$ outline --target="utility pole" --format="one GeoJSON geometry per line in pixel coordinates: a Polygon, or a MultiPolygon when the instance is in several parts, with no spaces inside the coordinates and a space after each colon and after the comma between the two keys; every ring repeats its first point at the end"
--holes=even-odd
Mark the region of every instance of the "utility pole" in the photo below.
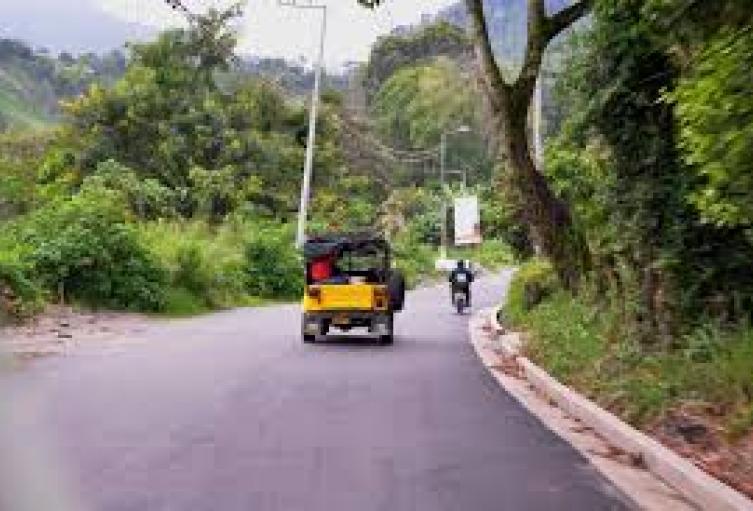
{"type": "Polygon", "coordinates": [[[278,5],[303,9],[313,9],[320,10],[322,15],[319,52],[315,68],[315,77],[310,109],[308,135],[301,193],[296,239],[296,247],[302,248],[306,238],[306,230],[313,166],[313,162],[316,134],[316,125],[318,106],[320,94],[320,88],[327,23],[327,9],[326,5],[313,4],[310,0],[308,4],[300,4],[295,0],[278,0],[278,5]]]}
{"type": "Polygon", "coordinates": [[[445,193],[445,177],[446,155],[446,141],[447,135],[444,131],[441,136],[440,151],[440,177],[441,189],[440,194],[442,207],[441,208],[441,213],[440,223],[441,221],[440,259],[444,261],[447,257],[447,207],[445,193]]]}

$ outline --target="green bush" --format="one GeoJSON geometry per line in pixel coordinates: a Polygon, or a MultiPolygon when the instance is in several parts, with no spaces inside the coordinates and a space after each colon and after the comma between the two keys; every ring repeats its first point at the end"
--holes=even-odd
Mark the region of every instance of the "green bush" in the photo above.
{"type": "Polygon", "coordinates": [[[536,339],[528,344],[526,348],[529,356],[547,368],[556,377],[564,380],[569,383],[589,370],[594,361],[604,355],[605,348],[602,338],[602,325],[598,318],[593,315],[587,306],[576,300],[568,293],[560,290],[550,295],[535,308],[527,311],[522,322],[533,331],[536,339]]]}
{"type": "Polygon", "coordinates": [[[177,317],[190,316],[208,312],[209,309],[205,299],[183,288],[170,287],[167,291],[164,312],[168,315],[177,317]]]}
{"type": "Polygon", "coordinates": [[[716,410],[731,438],[743,435],[753,429],[753,330],[747,326],[729,329],[706,325],[679,340],[676,349],[646,351],[625,326],[620,313],[603,306],[597,307],[585,296],[574,296],[562,290],[555,290],[534,308],[527,310],[522,306],[524,283],[547,281],[550,271],[544,263],[527,264],[515,278],[511,287],[505,313],[516,326],[527,331],[526,354],[562,382],[584,393],[628,421],[639,426],[650,424],[665,413],[686,403],[704,404],[716,410]]]}
{"type": "Polygon", "coordinates": [[[38,310],[42,303],[42,291],[38,283],[33,278],[33,267],[22,259],[19,248],[11,238],[0,235],[0,245],[3,249],[0,253],[0,324],[8,320],[15,320],[23,318],[38,310]]]}
{"type": "Polygon", "coordinates": [[[294,248],[292,231],[284,227],[280,227],[274,224],[263,224],[251,234],[245,249],[246,263],[246,270],[248,278],[248,289],[251,295],[263,298],[297,298],[301,296],[303,287],[303,264],[299,252],[294,248]]]}
{"type": "Polygon", "coordinates": [[[64,293],[65,298],[96,306],[133,310],[159,310],[164,305],[165,271],[140,243],[135,229],[126,219],[121,195],[105,189],[95,187],[85,189],[74,197],[54,202],[36,211],[22,223],[20,230],[21,242],[30,246],[25,258],[44,287],[54,294],[64,293]]]}
{"type": "Polygon", "coordinates": [[[514,324],[518,324],[525,318],[526,314],[545,298],[550,295],[560,287],[551,263],[542,259],[534,259],[521,266],[512,279],[508,293],[508,299],[505,309],[505,318],[514,324]]]}
{"type": "Polygon", "coordinates": [[[753,89],[753,34],[748,28],[737,31],[723,31],[708,43],[706,50],[695,57],[687,74],[679,82],[675,90],[668,93],[666,98],[674,104],[678,122],[679,145],[691,170],[698,174],[700,185],[690,195],[690,201],[698,208],[705,220],[720,225],[749,226],[753,217],[752,194],[753,180],[749,165],[753,157],[753,147],[750,143],[753,133],[753,107],[750,100],[753,89]]]}
{"type": "Polygon", "coordinates": [[[436,249],[429,245],[420,242],[415,233],[409,231],[398,236],[391,242],[393,261],[393,265],[402,271],[406,279],[406,283],[409,288],[413,288],[417,286],[422,278],[429,277],[437,275],[434,268],[434,262],[437,256],[436,249]]]}
{"type": "Polygon", "coordinates": [[[84,186],[100,186],[117,191],[123,194],[132,213],[142,219],[148,219],[167,218],[176,216],[176,209],[178,201],[178,192],[166,187],[153,178],[140,178],[138,174],[128,167],[110,159],[97,165],[95,174],[87,177],[84,186]]]}
{"type": "Polygon", "coordinates": [[[167,270],[170,284],[166,312],[174,314],[187,314],[204,310],[233,306],[244,302],[247,294],[247,277],[245,271],[244,252],[247,226],[236,225],[231,222],[215,228],[203,222],[176,222],[154,222],[140,225],[139,234],[144,243],[167,270]]]}
{"type": "Polygon", "coordinates": [[[299,254],[294,248],[292,230],[274,222],[254,222],[238,217],[230,217],[219,227],[203,221],[165,221],[142,224],[139,230],[142,241],[169,272],[169,285],[166,312],[179,315],[196,313],[214,309],[256,303],[261,299],[295,299],[300,298],[303,284],[303,269],[299,254]]]}

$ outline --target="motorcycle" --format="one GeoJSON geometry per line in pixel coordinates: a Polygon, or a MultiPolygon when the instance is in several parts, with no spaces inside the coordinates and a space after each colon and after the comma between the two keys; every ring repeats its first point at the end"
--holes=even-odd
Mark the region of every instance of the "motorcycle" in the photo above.
{"type": "Polygon", "coordinates": [[[461,315],[464,313],[464,309],[468,306],[467,302],[467,298],[465,293],[461,291],[453,292],[453,306],[456,308],[457,314],[461,315]]]}

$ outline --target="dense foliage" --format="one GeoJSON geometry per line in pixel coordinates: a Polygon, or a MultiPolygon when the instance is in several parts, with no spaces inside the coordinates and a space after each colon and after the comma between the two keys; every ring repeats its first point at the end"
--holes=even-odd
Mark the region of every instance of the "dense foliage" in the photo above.
{"type": "Polygon", "coordinates": [[[708,47],[692,58],[690,68],[678,85],[667,97],[674,102],[680,127],[679,134],[681,147],[688,165],[698,175],[701,184],[690,196],[691,201],[707,221],[721,225],[750,227],[753,216],[753,175],[750,171],[753,158],[753,105],[750,100],[751,84],[753,80],[753,34],[750,26],[744,29],[727,29],[709,41],[708,47]]]}
{"type": "Polygon", "coordinates": [[[303,285],[302,258],[292,247],[292,229],[285,230],[265,228],[258,231],[251,237],[246,249],[246,269],[249,279],[249,290],[252,295],[264,298],[276,298],[295,299],[301,296],[303,285]]]}
{"type": "MultiPolygon", "coordinates": [[[[80,303],[90,306],[187,314],[270,299],[296,299],[302,288],[302,262],[293,245],[293,221],[296,216],[307,121],[305,105],[270,81],[249,77],[248,63],[235,67],[235,33],[229,28],[236,11],[211,11],[189,29],[165,31],[153,42],[132,45],[125,70],[113,83],[93,83],[84,93],[64,103],[64,120],[57,129],[45,132],[9,132],[0,136],[0,201],[2,257],[0,261],[0,310],[18,316],[33,313],[44,300],[80,303]]],[[[415,183],[436,177],[410,175],[399,160],[375,158],[363,167],[349,150],[362,143],[375,147],[396,144],[402,133],[373,133],[368,125],[362,138],[353,137],[344,98],[336,91],[325,91],[319,120],[309,229],[315,231],[382,229],[394,242],[397,261],[414,284],[431,271],[439,238],[439,188],[434,182],[417,189],[415,183]]],[[[428,107],[410,110],[408,122],[422,128],[407,145],[436,145],[440,133],[456,122],[477,122],[466,79],[451,61],[443,60],[412,68],[407,61],[400,70],[410,76],[425,74],[420,87],[409,87],[397,79],[393,90],[409,105],[429,99],[428,107]],[[458,97],[442,117],[432,116],[429,110],[458,97]]],[[[485,182],[492,170],[482,140],[476,134],[471,141],[455,139],[447,153],[479,168],[468,179],[485,182]]],[[[504,242],[490,242],[477,254],[489,267],[510,261],[512,256],[504,242]]],[[[498,235],[506,226],[486,215],[498,235]]],[[[414,45],[416,38],[409,37],[392,49],[414,45]]],[[[491,202],[488,186],[483,186],[484,197],[491,202]]]]}
{"type": "MultiPolygon", "coordinates": [[[[511,286],[504,319],[531,332],[526,345],[527,354],[565,383],[579,389],[622,417],[655,433],[679,414],[692,423],[718,425],[713,437],[719,446],[746,436],[753,428],[753,337],[750,326],[753,303],[753,237],[751,233],[751,98],[753,94],[750,29],[753,19],[746,1],[698,2],[679,0],[596,0],[590,25],[574,36],[557,86],[562,129],[547,147],[544,167],[547,180],[571,211],[573,229],[584,257],[570,260],[580,278],[580,287],[564,290],[550,263],[538,261],[523,266],[511,286]]],[[[732,448],[720,451],[720,462],[742,474],[729,482],[750,493],[743,458],[732,448]]]]}
{"type": "MultiPolygon", "coordinates": [[[[280,91],[266,82],[248,81],[227,92],[220,89],[213,77],[230,66],[232,41],[223,41],[229,35],[221,31],[215,35],[226,45],[218,55],[202,56],[201,47],[182,31],[164,33],[157,42],[133,47],[133,61],[123,78],[111,88],[94,87],[87,95],[68,104],[65,111],[72,121],[66,128],[70,158],[77,173],[83,175],[91,174],[100,162],[111,159],[129,167],[141,178],[150,178],[179,193],[181,202],[175,206],[181,214],[189,216],[200,209],[220,217],[232,211],[241,200],[250,200],[276,213],[294,209],[294,196],[290,192],[297,182],[303,149],[296,139],[297,130],[303,126],[304,118],[302,110],[285,102],[280,91]]],[[[332,151],[322,150],[319,163],[326,168],[332,151]]],[[[323,134],[323,145],[326,150],[326,129],[323,134]]]]}
{"type": "Polygon", "coordinates": [[[470,43],[462,29],[443,21],[405,32],[385,36],[379,39],[372,49],[368,65],[365,72],[365,84],[368,97],[372,97],[389,77],[404,67],[411,67],[439,56],[444,56],[460,60],[468,61],[472,51],[470,43]]]}
{"type": "Polygon", "coordinates": [[[391,76],[378,91],[372,103],[377,128],[382,135],[394,145],[401,148],[421,148],[432,147],[439,143],[441,132],[450,130],[458,126],[478,124],[478,112],[470,85],[453,61],[444,58],[426,64],[403,68],[391,76]]]}
{"type": "Polygon", "coordinates": [[[26,132],[14,132],[0,133],[0,221],[4,218],[28,211],[38,202],[37,176],[33,169],[40,166],[44,159],[46,151],[51,141],[52,134],[45,131],[28,131],[26,132]]]}
{"type": "Polygon", "coordinates": [[[753,427],[753,380],[749,377],[753,370],[753,331],[726,332],[711,324],[701,325],[683,337],[680,345],[674,350],[647,354],[632,339],[624,337],[616,324],[619,319],[612,313],[594,314],[592,305],[585,297],[574,298],[558,286],[550,265],[536,260],[523,266],[512,282],[504,319],[511,324],[529,329],[532,334],[526,347],[527,355],[546,368],[561,381],[588,395],[602,405],[637,426],[649,426],[669,411],[693,403],[698,407],[712,407],[728,438],[737,439],[753,427]],[[532,295],[538,295],[535,307],[530,305],[532,295]]]}
{"type": "MultiPolygon", "coordinates": [[[[744,318],[750,309],[753,284],[748,268],[753,261],[753,247],[738,223],[707,222],[708,212],[724,206],[709,188],[720,184],[719,179],[699,179],[704,172],[720,173],[697,168],[699,152],[705,151],[709,165],[745,173],[740,165],[732,166],[697,140],[690,144],[694,122],[691,112],[704,113],[709,122],[725,122],[702,93],[693,98],[691,90],[712,90],[719,104],[737,100],[740,86],[751,88],[750,82],[712,85],[702,56],[686,70],[680,67],[668,51],[666,43],[657,40],[655,19],[645,16],[644,1],[597,2],[593,27],[581,40],[561,85],[563,102],[569,106],[569,118],[561,136],[548,149],[546,170],[559,194],[573,207],[577,227],[586,239],[589,257],[580,271],[591,273],[600,293],[611,298],[640,338],[647,340],[668,339],[687,326],[686,320],[709,315],[725,321],[744,318]],[[679,139],[675,135],[679,117],[682,128],[679,139]]],[[[733,122],[727,125],[730,135],[720,139],[733,144],[734,137],[748,129],[733,122]]],[[[718,125],[706,127],[711,145],[717,147],[718,125]]],[[[749,73],[728,63],[727,72],[749,73]]],[[[729,78],[720,67],[717,79],[729,78]]],[[[724,156],[736,157],[728,145],[724,156]]]]}
{"type": "Polygon", "coordinates": [[[57,200],[35,211],[14,226],[16,243],[20,245],[21,259],[31,270],[29,275],[60,300],[71,299],[95,306],[136,310],[159,310],[164,304],[163,287],[165,283],[164,273],[158,263],[139,242],[135,229],[127,221],[121,197],[117,192],[95,186],[87,186],[78,195],[57,200]]]}

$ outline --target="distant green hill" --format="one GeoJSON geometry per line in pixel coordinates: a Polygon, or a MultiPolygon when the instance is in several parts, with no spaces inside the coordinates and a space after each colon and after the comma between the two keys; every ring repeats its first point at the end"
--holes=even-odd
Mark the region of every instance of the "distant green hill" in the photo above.
{"type": "Polygon", "coordinates": [[[0,39],[0,130],[11,128],[38,128],[55,122],[59,115],[59,103],[61,99],[75,96],[83,92],[94,82],[111,83],[124,73],[126,58],[121,52],[115,51],[104,55],[86,54],[75,57],[65,53],[55,56],[34,50],[24,42],[7,39],[0,39]]]}
{"type": "MultiPolygon", "coordinates": [[[[37,128],[57,122],[60,114],[59,103],[63,99],[77,96],[86,91],[92,83],[112,84],[125,73],[128,57],[118,50],[102,55],[88,53],[76,57],[65,53],[55,56],[45,52],[35,51],[27,44],[20,41],[0,38],[0,131],[10,128],[37,128]]],[[[309,94],[313,84],[313,71],[282,59],[244,57],[238,61],[235,73],[241,76],[258,76],[278,83],[287,93],[297,96],[309,94]]],[[[343,75],[327,74],[324,83],[330,88],[341,90],[346,87],[346,79],[343,75]]]]}
{"type": "Polygon", "coordinates": [[[54,107],[50,108],[48,92],[28,78],[24,72],[9,66],[1,66],[0,71],[0,127],[17,127],[32,128],[41,127],[53,120],[55,116],[53,111],[54,107]]]}

